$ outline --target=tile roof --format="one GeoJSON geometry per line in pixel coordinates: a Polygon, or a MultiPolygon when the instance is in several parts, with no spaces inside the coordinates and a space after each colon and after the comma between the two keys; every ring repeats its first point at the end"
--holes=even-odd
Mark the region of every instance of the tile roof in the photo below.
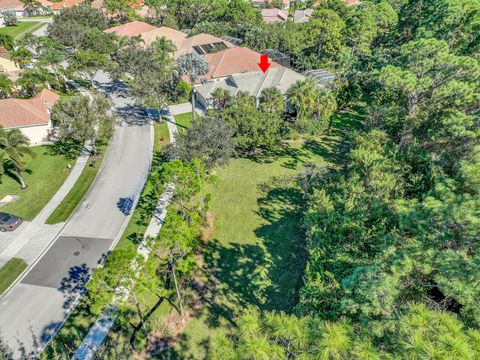
{"type": "MultiPolygon", "coordinates": [[[[230,75],[255,71],[259,70],[258,65],[261,54],[246,47],[233,47],[225,50],[210,54],[206,54],[205,57],[209,65],[209,72],[202,79],[212,80],[210,79],[225,77],[230,75]]],[[[272,68],[281,66],[276,62],[270,61],[272,68]]]]}
{"type": "Polygon", "coordinates": [[[120,36],[134,36],[141,35],[150,31],[157,29],[158,28],[154,26],[140,21],[134,21],[121,25],[117,26],[104,30],[104,32],[109,33],[115,33],[120,36]]]}
{"type": "Polygon", "coordinates": [[[276,68],[271,68],[266,72],[257,71],[240,74],[236,74],[224,79],[215,81],[211,81],[196,87],[196,91],[206,99],[213,97],[213,92],[218,88],[229,90],[233,96],[240,91],[248,92],[252,96],[258,98],[263,90],[267,88],[274,87],[280,90],[284,95],[295,82],[305,80],[304,76],[290,69],[283,67],[278,67],[276,68]]]}
{"type": "Polygon", "coordinates": [[[63,0],[59,2],[51,2],[50,6],[52,10],[61,10],[65,8],[73,7],[80,4],[84,3],[84,0],[63,0]]]}
{"type": "Polygon", "coordinates": [[[17,128],[41,125],[47,125],[50,119],[49,108],[51,108],[59,98],[59,95],[49,90],[45,89],[33,99],[19,99],[9,98],[0,100],[0,124],[5,128],[17,128]]]}
{"type": "Polygon", "coordinates": [[[196,35],[186,38],[180,45],[175,53],[175,59],[182,55],[194,52],[194,47],[198,46],[213,45],[220,43],[227,47],[227,48],[232,48],[236,46],[232,44],[215,36],[204,33],[196,35]]]}
{"type": "Polygon", "coordinates": [[[174,46],[178,49],[186,38],[186,34],[177,30],[167,27],[163,26],[141,34],[142,38],[147,46],[149,45],[157,39],[163,37],[172,42],[174,46]]]}
{"type": "Polygon", "coordinates": [[[268,23],[285,22],[288,18],[288,14],[285,12],[279,9],[275,8],[270,8],[272,9],[262,9],[261,14],[262,17],[264,21],[268,23]]]}

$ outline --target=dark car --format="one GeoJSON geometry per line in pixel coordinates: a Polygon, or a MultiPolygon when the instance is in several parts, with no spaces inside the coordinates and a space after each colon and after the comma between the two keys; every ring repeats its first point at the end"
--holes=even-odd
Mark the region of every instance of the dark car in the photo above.
{"type": "Polygon", "coordinates": [[[23,219],[17,216],[6,213],[4,213],[0,212],[0,231],[4,232],[7,231],[12,231],[16,229],[23,221],[23,219]]]}

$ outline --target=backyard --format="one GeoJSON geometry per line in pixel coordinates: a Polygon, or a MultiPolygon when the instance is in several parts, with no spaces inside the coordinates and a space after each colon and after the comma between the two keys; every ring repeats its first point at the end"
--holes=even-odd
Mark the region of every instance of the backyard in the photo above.
{"type": "Polygon", "coordinates": [[[31,148],[35,154],[35,158],[25,157],[26,170],[22,175],[28,186],[27,189],[22,190],[15,174],[10,171],[0,177],[0,199],[8,195],[19,195],[20,199],[1,208],[1,212],[8,212],[20,216],[26,220],[31,220],[36,216],[62,185],[70,172],[67,166],[69,163],[73,165],[75,161],[68,160],[62,155],[55,155],[49,146],[39,146],[31,148]]]}

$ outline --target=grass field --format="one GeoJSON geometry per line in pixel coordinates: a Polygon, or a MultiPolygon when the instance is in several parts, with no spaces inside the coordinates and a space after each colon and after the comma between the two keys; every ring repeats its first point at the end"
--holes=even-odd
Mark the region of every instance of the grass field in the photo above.
{"type": "Polygon", "coordinates": [[[172,352],[174,358],[205,359],[211,336],[235,326],[235,318],[249,305],[260,309],[290,312],[298,301],[298,291],[302,284],[302,275],[307,260],[304,251],[304,237],[301,227],[301,210],[304,200],[300,189],[287,181],[277,179],[291,179],[305,163],[335,163],[337,154],[345,152],[347,133],[355,127],[359,118],[356,112],[348,112],[334,118],[334,128],[330,135],[315,140],[290,142],[280,151],[266,159],[241,158],[232,160],[226,167],[217,169],[216,174],[219,181],[211,187],[212,198],[211,211],[215,220],[215,228],[210,240],[203,247],[203,280],[207,289],[201,300],[202,309],[188,324],[172,352]]]}
{"type": "Polygon", "coordinates": [[[26,22],[17,22],[17,24],[13,26],[11,26],[0,28],[0,34],[7,34],[15,38],[19,37],[29,32],[33,32],[33,31],[37,30],[43,26],[45,26],[45,23],[37,21],[30,21],[26,22]]]}
{"type": "Polygon", "coordinates": [[[170,138],[167,124],[165,121],[162,123],[155,123],[154,126],[154,152],[158,152],[170,142],[170,138]]]}
{"type": "Polygon", "coordinates": [[[0,270],[0,294],[2,294],[17,278],[28,266],[24,260],[17,258],[11,258],[0,270]]]}
{"type": "Polygon", "coordinates": [[[95,157],[96,164],[92,167],[92,156],[88,161],[80,176],[77,180],[75,184],[62,201],[46,221],[47,224],[56,224],[67,220],[90,187],[96,176],[103,162],[104,154],[105,149],[98,150],[102,151],[95,157]]]}
{"type": "Polygon", "coordinates": [[[33,160],[27,156],[25,159],[26,163],[27,171],[23,173],[24,181],[30,186],[26,189],[22,190],[14,174],[10,173],[6,174],[1,177],[0,190],[0,199],[7,195],[19,195],[20,199],[1,208],[1,211],[8,212],[20,216],[26,220],[32,220],[41,210],[57,191],[70,173],[70,169],[67,168],[67,163],[73,163],[61,155],[53,155],[48,146],[31,147],[36,156],[33,160]]]}

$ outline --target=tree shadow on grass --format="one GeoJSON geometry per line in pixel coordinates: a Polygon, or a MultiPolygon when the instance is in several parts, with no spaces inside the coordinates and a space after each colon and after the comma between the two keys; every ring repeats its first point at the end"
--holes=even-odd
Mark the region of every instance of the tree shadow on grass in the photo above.
{"type": "Polygon", "coordinates": [[[258,245],[244,244],[233,244],[229,246],[223,246],[215,239],[204,246],[203,255],[208,278],[205,291],[201,301],[206,305],[204,309],[208,315],[207,324],[211,327],[219,327],[222,318],[232,324],[235,323],[236,310],[253,305],[258,307],[262,306],[264,296],[260,285],[263,280],[266,263],[265,250],[258,245]]]}
{"type": "Polygon", "coordinates": [[[258,200],[259,207],[258,214],[266,220],[265,224],[256,229],[255,233],[265,246],[270,259],[268,269],[269,286],[265,290],[265,297],[266,301],[261,309],[290,312],[298,301],[298,292],[302,283],[302,277],[306,262],[306,256],[304,235],[301,226],[302,219],[300,205],[303,201],[299,188],[287,187],[274,187],[267,191],[263,197],[258,200]]]}

